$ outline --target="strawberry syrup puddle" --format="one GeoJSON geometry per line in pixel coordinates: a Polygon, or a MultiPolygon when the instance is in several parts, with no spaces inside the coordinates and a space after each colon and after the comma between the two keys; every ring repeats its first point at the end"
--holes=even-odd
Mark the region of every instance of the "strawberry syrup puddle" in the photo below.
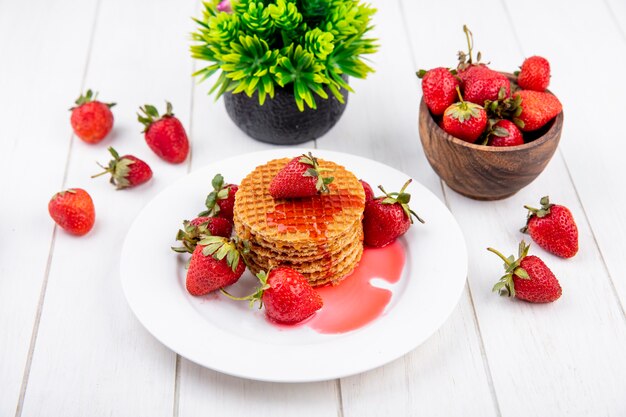
{"type": "Polygon", "coordinates": [[[322,334],[339,334],[355,330],[369,324],[381,315],[391,299],[392,293],[389,289],[378,288],[371,285],[372,279],[381,279],[391,284],[396,283],[400,280],[406,259],[405,251],[401,243],[397,241],[383,248],[373,248],[365,247],[362,257],[358,265],[350,276],[336,286],[327,286],[316,289],[323,299],[324,305],[312,318],[306,321],[305,325],[322,334]]]}

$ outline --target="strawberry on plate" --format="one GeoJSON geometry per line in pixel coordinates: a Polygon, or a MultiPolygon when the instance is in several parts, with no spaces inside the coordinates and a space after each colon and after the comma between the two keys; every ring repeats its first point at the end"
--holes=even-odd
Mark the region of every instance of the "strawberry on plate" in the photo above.
{"type": "Polygon", "coordinates": [[[361,184],[363,187],[365,194],[365,201],[366,203],[374,199],[374,192],[370,184],[363,180],[359,180],[361,184]]]}
{"type": "Polygon", "coordinates": [[[71,117],[70,122],[75,133],[79,138],[88,143],[94,144],[99,142],[105,138],[111,130],[114,122],[114,118],[110,108],[116,105],[113,103],[104,103],[97,100],[98,93],[93,94],[92,90],[88,90],[85,95],[81,95],[75,102],[76,106],[71,108],[71,117]]]}
{"type": "Polygon", "coordinates": [[[94,178],[107,174],[111,174],[110,182],[118,189],[130,188],[145,183],[151,179],[153,174],[149,165],[142,160],[132,155],[126,155],[120,156],[113,147],[109,147],[108,149],[113,158],[109,163],[107,167],[97,164],[102,168],[106,170],[91,177],[94,178]]]}
{"type": "Polygon", "coordinates": [[[255,293],[244,297],[235,297],[224,290],[221,291],[228,297],[237,300],[249,300],[251,307],[257,301],[265,308],[266,316],[273,321],[282,324],[295,324],[308,318],[323,306],[323,302],[320,296],[301,273],[291,268],[282,266],[273,268],[268,273],[261,271],[256,275],[261,284],[255,293]]]}
{"type": "Polygon", "coordinates": [[[204,295],[221,288],[235,283],[241,276],[246,268],[244,262],[240,262],[240,254],[236,247],[234,242],[226,238],[219,236],[209,236],[199,241],[192,255],[189,265],[186,278],[186,288],[191,295],[197,296],[204,295]]]}
{"type": "Polygon", "coordinates": [[[62,228],[68,232],[75,235],[80,236],[84,235],[91,230],[95,222],[95,208],[92,200],[90,196],[85,190],[78,188],[72,188],[56,193],[50,200],[48,206],[49,213],[53,220],[62,228]]]}
{"type": "Polygon", "coordinates": [[[233,222],[233,213],[236,193],[238,189],[238,186],[233,184],[225,184],[223,176],[217,173],[212,180],[213,191],[209,193],[205,201],[206,210],[202,211],[198,216],[221,217],[233,222]]]}
{"type": "Polygon", "coordinates": [[[540,199],[541,208],[539,209],[528,206],[524,206],[528,211],[527,224],[520,230],[524,233],[528,233],[537,244],[544,249],[558,256],[565,258],[572,258],[578,251],[578,229],[571,212],[566,206],[551,204],[547,195],[540,199]]]}
{"type": "Polygon", "coordinates": [[[198,217],[190,221],[185,220],[183,223],[183,228],[179,230],[176,236],[176,240],[180,241],[183,246],[177,247],[170,248],[179,253],[193,253],[199,241],[209,236],[221,236],[226,238],[230,238],[232,231],[232,225],[230,221],[224,218],[216,217],[198,217]]]}
{"type": "Polygon", "coordinates": [[[143,115],[138,112],[138,121],[144,125],[144,133],[146,142],[151,149],[162,159],[171,163],[181,163],[186,159],[189,152],[189,143],[186,132],[179,119],[174,116],[171,102],[166,102],[166,113],[161,116],[155,106],[147,104],[139,108],[143,115]]]}
{"type": "Polygon", "coordinates": [[[302,155],[291,160],[278,172],[271,182],[269,188],[270,195],[276,199],[283,198],[295,198],[308,197],[323,193],[329,192],[328,184],[333,181],[333,177],[323,177],[323,173],[329,169],[321,168],[316,158],[309,152],[308,155],[302,155]]]}
{"type": "Polygon", "coordinates": [[[506,272],[494,286],[493,291],[509,297],[515,297],[519,299],[533,303],[546,303],[555,301],[561,296],[562,290],[557,278],[541,259],[535,256],[528,256],[529,245],[522,241],[519,246],[518,260],[512,255],[508,258],[493,248],[486,249],[496,254],[504,261],[506,272]]]}
{"type": "Polygon", "coordinates": [[[425,223],[415,212],[411,210],[408,204],[411,196],[404,191],[413,180],[409,179],[399,192],[388,193],[379,185],[380,190],[384,193],[384,197],[380,197],[367,202],[365,206],[363,221],[364,237],[364,243],[370,246],[381,247],[388,245],[405,233],[413,222],[412,216],[415,216],[421,223],[425,223]]]}

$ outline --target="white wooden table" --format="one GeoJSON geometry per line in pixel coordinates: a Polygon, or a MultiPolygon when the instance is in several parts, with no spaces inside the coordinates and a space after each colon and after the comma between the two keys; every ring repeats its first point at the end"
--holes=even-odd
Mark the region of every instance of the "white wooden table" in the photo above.
{"type": "Polygon", "coordinates": [[[162,346],[136,320],[123,298],[119,276],[120,247],[128,227],[144,205],[169,183],[204,165],[232,155],[271,147],[248,138],[230,122],[221,103],[206,95],[210,84],[196,85],[190,76],[195,66],[188,54],[191,17],[200,11],[199,1],[123,0],[27,1],[0,0],[0,193],[0,416],[346,416],[626,416],[626,237],[624,175],[625,133],[626,4],[622,1],[456,1],[376,0],[376,32],[382,46],[373,59],[377,72],[365,81],[356,81],[344,117],[330,133],[307,146],[353,153],[393,165],[422,182],[446,203],[462,227],[470,253],[468,284],[454,313],[435,335],[408,355],[382,368],[344,379],[310,384],[273,384],[237,379],[197,366],[162,346]],[[462,197],[444,186],[426,162],[419,140],[416,117],[421,93],[414,70],[454,64],[456,51],[464,48],[463,22],[473,30],[477,47],[494,68],[514,70],[529,54],[548,56],[553,70],[551,88],[564,103],[565,121],[560,148],[546,170],[535,182],[511,198],[496,202],[479,202],[462,197]],[[522,204],[536,203],[544,194],[571,208],[580,229],[580,253],[572,260],[561,260],[535,248],[561,280],[564,296],[550,306],[511,302],[490,292],[501,271],[501,263],[484,249],[489,245],[513,252],[525,214],[522,204]],[[145,146],[135,114],[138,106],[149,102],[162,106],[168,98],[191,135],[192,157],[180,167],[164,164],[145,146]],[[116,101],[114,134],[99,146],[89,146],[72,136],[67,108],[86,87],[100,91],[102,100],[116,101]],[[55,227],[47,213],[47,202],[53,193],[67,187],[84,187],[91,193],[97,208],[96,228],[84,238],[73,238],[55,227]],[[116,192],[103,181],[91,180],[97,161],[105,162],[107,145],[144,158],[155,169],[154,181],[133,191],[116,192]]]}

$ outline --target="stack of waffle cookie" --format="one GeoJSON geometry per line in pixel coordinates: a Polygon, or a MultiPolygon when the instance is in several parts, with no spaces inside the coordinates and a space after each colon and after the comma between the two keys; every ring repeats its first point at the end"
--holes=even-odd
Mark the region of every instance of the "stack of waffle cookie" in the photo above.
{"type": "Polygon", "coordinates": [[[318,159],[320,166],[332,170],[327,174],[335,179],[329,186],[331,192],[311,197],[292,199],[274,199],[269,193],[269,185],[276,174],[289,162],[288,158],[270,161],[256,168],[241,182],[235,198],[234,219],[235,231],[242,242],[249,242],[249,251],[244,255],[249,268],[255,273],[280,265],[292,267],[302,273],[313,286],[338,283],[353,270],[360,260],[363,250],[363,237],[362,220],[365,196],[362,186],[356,177],[343,167],[332,162],[318,159]]]}

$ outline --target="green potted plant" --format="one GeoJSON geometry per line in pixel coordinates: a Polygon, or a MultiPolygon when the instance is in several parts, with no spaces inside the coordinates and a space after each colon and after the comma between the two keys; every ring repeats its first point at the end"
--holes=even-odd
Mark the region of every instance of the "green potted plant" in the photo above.
{"type": "Polygon", "coordinates": [[[376,10],[358,0],[210,0],[204,3],[203,18],[195,20],[199,26],[192,36],[194,43],[191,48],[192,57],[211,63],[195,73],[202,80],[216,74],[217,78],[210,92],[223,97],[228,114],[235,123],[251,137],[266,142],[282,144],[295,144],[317,138],[327,132],[337,121],[344,111],[349,90],[348,77],[365,78],[373,69],[364,62],[362,56],[377,51],[376,40],[366,36],[372,28],[371,19],[376,10]]]}

